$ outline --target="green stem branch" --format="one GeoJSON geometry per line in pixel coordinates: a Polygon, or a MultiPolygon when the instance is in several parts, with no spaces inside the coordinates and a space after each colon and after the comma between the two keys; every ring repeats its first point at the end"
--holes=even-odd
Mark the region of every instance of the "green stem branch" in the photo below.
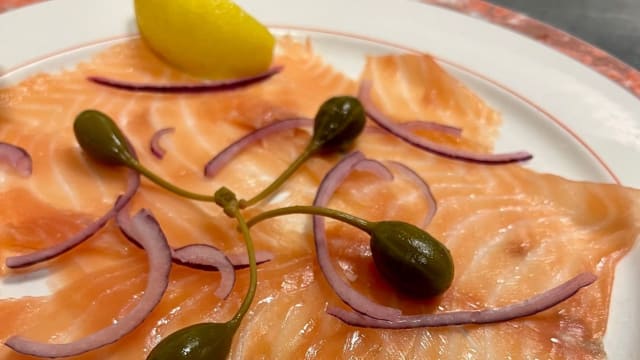
{"type": "Polygon", "coordinates": [[[237,220],[244,239],[246,244],[248,256],[249,256],[250,278],[249,288],[238,311],[229,322],[237,326],[239,325],[242,319],[248,310],[255,296],[257,285],[257,266],[256,262],[255,251],[250,233],[249,228],[244,218],[237,208],[233,212],[235,217],[237,220]]]}
{"type": "Polygon", "coordinates": [[[200,201],[214,202],[214,197],[209,195],[205,195],[191,192],[170,183],[157,175],[142,165],[138,163],[134,165],[130,165],[137,171],[146,177],[146,178],[167,190],[184,197],[200,201]]]}
{"type": "Polygon", "coordinates": [[[317,146],[312,141],[305,149],[283,173],[266,188],[249,200],[241,199],[239,203],[240,208],[243,209],[251,206],[266,198],[274,192],[317,150],[317,146]]]}
{"type": "Polygon", "coordinates": [[[315,206],[290,206],[266,211],[259,214],[247,221],[247,226],[251,227],[262,221],[279,216],[294,214],[307,214],[324,216],[344,222],[360,229],[368,233],[371,233],[371,222],[344,212],[333,209],[315,206]]]}

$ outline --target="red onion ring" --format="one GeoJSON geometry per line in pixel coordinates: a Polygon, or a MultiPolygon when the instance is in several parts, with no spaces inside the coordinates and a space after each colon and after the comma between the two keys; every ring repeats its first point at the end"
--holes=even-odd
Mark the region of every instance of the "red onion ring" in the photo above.
{"type": "Polygon", "coordinates": [[[505,164],[530,160],[533,156],[527,152],[519,152],[499,154],[480,154],[453,148],[433,142],[421,137],[417,136],[395,123],[378,109],[374,103],[370,94],[372,86],[371,82],[367,81],[362,81],[359,91],[358,96],[363,105],[368,116],[381,127],[406,142],[414,146],[438,155],[453,159],[485,164],[505,164]]]}
{"type": "Polygon", "coordinates": [[[162,93],[196,93],[222,91],[232,90],[248,86],[265,80],[275,75],[283,70],[283,66],[274,66],[266,71],[257,75],[253,76],[221,81],[208,81],[199,83],[187,84],[156,84],[134,83],[98,76],[90,76],[86,79],[97,84],[122,90],[141,92],[162,93]]]}
{"type": "Polygon", "coordinates": [[[378,161],[371,159],[365,158],[355,163],[354,169],[362,171],[367,171],[386,181],[392,181],[394,177],[393,175],[385,165],[378,161]]]}
{"type": "Polygon", "coordinates": [[[149,145],[151,153],[159,159],[163,158],[166,152],[164,148],[160,145],[160,141],[161,137],[167,134],[175,132],[175,128],[171,127],[169,128],[164,128],[159,130],[154,133],[150,141],[150,145],[149,145]]]}
{"type": "MultiPolygon", "coordinates": [[[[191,256],[191,251],[182,253],[183,249],[193,247],[202,250],[204,253],[223,252],[211,244],[190,244],[180,248],[172,249],[172,260],[177,264],[197,269],[208,271],[216,271],[220,270],[216,260],[202,255],[202,252],[196,256],[191,256]]],[[[133,237],[130,231],[131,224],[131,220],[127,212],[126,206],[116,216],[116,221],[123,235],[132,243],[141,249],[143,247],[133,237]]],[[[244,253],[224,254],[235,269],[245,268],[249,266],[248,253],[244,253]]],[[[256,251],[256,263],[261,264],[275,259],[273,253],[266,251],[256,251]]]]}
{"type": "Polygon", "coordinates": [[[389,161],[389,164],[396,168],[397,170],[401,172],[406,176],[411,179],[414,184],[419,187],[422,193],[428,204],[428,211],[423,220],[421,226],[423,228],[427,227],[431,222],[437,211],[437,203],[435,198],[427,182],[417,173],[409,167],[399,162],[393,161],[389,161]]]}
{"type": "MultiPolygon", "coordinates": [[[[191,244],[178,248],[171,248],[171,255],[172,261],[178,264],[196,269],[211,271],[215,270],[221,273],[220,283],[214,294],[221,299],[226,299],[230,294],[235,283],[235,269],[247,267],[249,264],[247,253],[228,256],[216,247],[208,244],[191,244]]],[[[118,226],[125,237],[138,247],[143,247],[137,241],[134,235],[132,222],[126,207],[117,213],[116,219],[118,226]]],[[[256,251],[256,263],[259,264],[272,260],[274,256],[272,253],[265,251],[256,251]]]]}
{"type": "Polygon", "coordinates": [[[10,268],[18,268],[28,266],[54,258],[74,248],[89,238],[106,225],[109,220],[116,216],[117,213],[127,205],[138,189],[140,182],[139,174],[135,170],[127,169],[127,187],[125,192],[117,198],[112,208],[99,218],[94,221],[62,243],[24,255],[9,257],[6,260],[6,266],[10,268]]]}
{"type": "MultiPolygon", "coordinates": [[[[191,244],[182,247],[173,249],[172,254],[173,261],[177,264],[197,269],[208,271],[221,271],[221,267],[217,265],[213,258],[207,256],[209,252],[213,253],[214,249],[224,255],[228,260],[230,265],[235,269],[241,269],[249,266],[248,253],[234,254],[225,254],[219,249],[214,246],[207,244],[191,244]],[[203,251],[197,254],[193,253],[194,257],[189,254],[196,249],[203,251]],[[189,251],[185,253],[188,248],[189,251]]],[[[273,253],[266,251],[256,251],[256,264],[260,264],[271,261],[274,257],[273,253]]]]}
{"type": "Polygon", "coordinates": [[[568,299],[581,289],[593,283],[597,278],[593,273],[582,273],[562,284],[543,293],[534,296],[526,300],[503,307],[472,311],[457,311],[433,314],[413,315],[406,315],[392,321],[376,319],[369,316],[335,307],[328,307],[326,312],[352,326],[391,329],[403,329],[423,327],[431,327],[474,324],[482,324],[502,322],[533,315],[548,309],[568,299]]]}
{"type": "Polygon", "coordinates": [[[24,149],[18,146],[4,142],[0,142],[0,161],[12,167],[20,176],[27,177],[31,175],[32,171],[32,159],[29,153],[24,149]]]}
{"type": "MultiPolygon", "coordinates": [[[[357,311],[375,318],[384,319],[394,319],[401,315],[401,310],[381,305],[372,301],[358,292],[346,283],[339,275],[331,263],[326,236],[324,229],[324,219],[320,216],[313,216],[313,230],[315,241],[316,253],[320,268],[329,284],[337,295],[347,304],[357,311]]],[[[356,151],[346,156],[327,173],[320,184],[312,205],[319,206],[325,206],[336,189],[351,171],[356,164],[364,158],[363,154],[356,151]]]]}
{"type": "Polygon", "coordinates": [[[172,260],[181,264],[187,264],[190,266],[194,266],[216,267],[220,272],[220,283],[214,294],[221,299],[226,299],[231,292],[235,283],[235,270],[233,265],[225,254],[220,250],[214,246],[203,244],[193,244],[171,250],[171,254],[172,260]]]}
{"type": "Polygon", "coordinates": [[[463,131],[461,128],[434,122],[417,120],[415,121],[404,122],[397,125],[403,128],[410,131],[435,131],[448,134],[457,137],[461,136],[463,131]]]}
{"type": "MultiPolygon", "coordinates": [[[[393,161],[388,161],[388,163],[394,167],[400,172],[407,177],[419,187],[428,204],[429,209],[420,226],[424,228],[428,226],[437,212],[437,204],[432,192],[427,182],[418,174],[414,170],[399,162],[393,161]]],[[[372,159],[364,158],[356,163],[354,169],[359,170],[367,171],[372,173],[384,180],[389,181],[393,180],[394,176],[386,166],[380,162],[372,159]]]]}
{"type": "Polygon", "coordinates": [[[76,341],[64,344],[44,343],[31,340],[18,336],[13,336],[5,341],[5,345],[20,353],[41,357],[52,358],[73,356],[102,347],[117,341],[140,325],[157,305],[160,301],[168,285],[171,266],[171,253],[166,239],[154,217],[147,210],[141,210],[132,220],[132,231],[137,241],[144,246],[149,263],[149,274],[144,294],[136,306],[128,314],[111,325],[76,341]]]}
{"type": "Polygon", "coordinates": [[[204,173],[206,177],[212,177],[220,171],[227,163],[248,146],[262,139],[271,134],[291,129],[307,126],[311,126],[313,123],[313,119],[301,118],[295,118],[276,122],[275,122],[253,131],[234,142],[219,153],[206,164],[204,168],[204,173]]]}
{"type": "MultiPolygon", "coordinates": [[[[463,130],[460,128],[442,124],[428,121],[416,120],[402,123],[395,123],[395,126],[410,132],[421,131],[438,132],[450,135],[456,137],[460,137],[463,130]]],[[[368,133],[384,134],[396,136],[380,126],[367,125],[364,131],[368,133]]]]}
{"type": "MultiPolygon", "coordinates": [[[[227,256],[233,265],[235,269],[240,269],[245,268],[249,266],[249,259],[248,254],[245,252],[243,253],[227,254],[227,256]]],[[[271,261],[275,258],[274,254],[268,251],[255,250],[256,263],[259,264],[257,265],[271,261]]]]}

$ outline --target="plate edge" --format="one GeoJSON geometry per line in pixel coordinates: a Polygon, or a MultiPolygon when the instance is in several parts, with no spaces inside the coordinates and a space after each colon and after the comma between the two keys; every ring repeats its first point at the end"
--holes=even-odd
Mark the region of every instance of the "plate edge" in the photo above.
{"type": "Polygon", "coordinates": [[[424,4],[433,5],[455,11],[472,17],[481,19],[506,29],[511,30],[554,49],[575,60],[600,74],[622,87],[635,96],[640,99],[640,71],[609,53],[556,27],[523,14],[483,0],[418,0],[424,4]]]}

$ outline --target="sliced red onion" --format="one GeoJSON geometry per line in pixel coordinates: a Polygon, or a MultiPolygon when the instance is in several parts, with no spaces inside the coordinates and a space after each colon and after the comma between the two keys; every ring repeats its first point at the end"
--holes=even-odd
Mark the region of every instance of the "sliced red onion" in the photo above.
{"type": "MultiPolygon", "coordinates": [[[[431,132],[438,132],[450,135],[456,137],[461,137],[463,129],[439,123],[437,123],[428,121],[418,120],[399,123],[395,123],[395,125],[407,131],[412,132],[419,131],[419,130],[431,132]]],[[[366,132],[379,133],[389,134],[394,135],[380,126],[368,125],[364,128],[366,132]]]]}
{"type": "MultiPolygon", "coordinates": [[[[172,249],[172,257],[173,261],[181,265],[190,267],[196,269],[211,271],[216,271],[220,269],[217,265],[217,260],[201,255],[199,257],[187,255],[191,252],[182,254],[180,250],[186,248],[194,247],[203,250],[204,255],[216,251],[222,252],[218,248],[207,244],[191,244],[180,248],[172,249]]],[[[142,247],[135,239],[132,235],[130,230],[131,226],[131,219],[127,212],[126,206],[116,216],[116,221],[121,231],[126,238],[138,247],[142,247]]],[[[249,266],[249,261],[247,253],[237,253],[233,254],[225,254],[232,266],[237,269],[245,268],[249,266]]],[[[266,251],[256,251],[256,263],[261,264],[272,260],[274,257],[273,253],[266,251]]]]}
{"type": "MultiPolygon", "coordinates": [[[[341,299],[355,310],[375,318],[382,319],[394,319],[401,315],[401,310],[381,305],[372,301],[358,292],[345,282],[339,275],[333,266],[330,259],[326,235],[324,228],[324,219],[320,216],[313,216],[313,229],[315,241],[316,253],[320,268],[331,287],[341,299]]],[[[364,159],[364,155],[356,151],[346,156],[333,168],[326,174],[319,186],[313,205],[318,206],[325,206],[336,189],[352,170],[357,163],[364,159]]]]}
{"type": "Polygon", "coordinates": [[[402,329],[424,327],[433,327],[472,324],[481,324],[502,322],[533,315],[548,309],[568,299],[581,289],[593,283],[597,278],[593,273],[583,273],[562,284],[543,293],[534,296],[524,301],[503,307],[472,311],[458,311],[432,314],[412,315],[402,316],[395,320],[382,320],[358,313],[334,307],[328,307],[327,312],[331,315],[338,318],[349,325],[361,327],[392,329],[402,329]]]}
{"type": "Polygon", "coordinates": [[[160,144],[160,140],[164,135],[175,132],[175,128],[171,127],[169,128],[164,128],[159,130],[154,133],[150,141],[150,150],[154,156],[155,156],[159,159],[163,158],[166,152],[164,148],[160,144]]]}
{"type": "MultiPolygon", "coordinates": [[[[184,266],[209,271],[220,270],[213,259],[207,256],[209,252],[213,253],[213,249],[223,254],[228,260],[231,266],[235,269],[241,269],[249,266],[248,253],[232,254],[225,254],[220,250],[214,246],[206,244],[191,244],[182,247],[174,249],[172,255],[174,262],[184,266]],[[187,248],[191,254],[195,249],[202,250],[202,252],[193,256],[183,253],[187,248]]],[[[257,265],[273,260],[274,256],[273,253],[266,251],[255,251],[257,265]]]]}
{"type": "Polygon", "coordinates": [[[233,143],[219,153],[206,164],[204,168],[204,172],[205,176],[212,177],[220,171],[227,163],[248,146],[262,139],[271,134],[300,127],[311,126],[314,120],[305,118],[295,118],[276,122],[275,122],[253,131],[233,143]]]}
{"type": "Polygon", "coordinates": [[[266,71],[257,75],[253,76],[221,81],[207,81],[198,83],[186,84],[154,84],[136,83],[124,81],[98,76],[91,76],[86,79],[97,84],[123,90],[141,92],[164,93],[196,93],[222,91],[233,90],[254,84],[265,80],[275,75],[283,70],[283,66],[274,66],[266,71]]]}
{"type": "Polygon", "coordinates": [[[419,130],[428,131],[435,131],[448,134],[453,136],[458,137],[462,135],[462,130],[461,128],[434,122],[417,120],[418,121],[414,121],[404,122],[397,125],[407,130],[412,131],[421,131],[419,130]]]}
{"type": "Polygon", "coordinates": [[[24,149],[18,146],[4,142],[0,142],[0,160],[10,166],[21,176],[26,177],[30,176],[32,172],[32,159],[29,153],[24,149]]]}
{"type": "Polygon", "coordinates": [[[171,252],[166,239],[154,217],[147,211],[143,209],[132,220],[132,232],[138,242],[144,246],[149,263],[149,273],[144,294],[136,306],[126,315],[111,325],[76,341],[64,344],[44,343],[35,341],[19,336],[13,336],[6,340],[5,344],[17,352],[34,356],[50,358],[67,357],[84,353],[115,342],[132,331],[143,322],[160,301],[168,285],[171,266],[171,252]]]}
{"type": "Polygon", "coordinates": [[[116,222],[122,234],[132,243],[138,247],[142,249],[142,246],[136,239],[134,235],[133,228],[132,219],[128,213],[128,206],[124,206],[116,215],[116,222]]]}
{"type": "MultiPolygon", "coordinates": [[[[249,266],[249,259],[248,254],[245,252],[243,253],[227,254],[227,256],[235,268],[238,269],[245,268],[249,266]]],[[[257,265],[268,262],[274,259],[274,254],[268,251],[257,250],[255,253],[256,261],[257,265]]]]}
{"type": "Polygon", "coordinates": [[[193,267],[213,267],[220,271],[220,283],[214,294],[221,299],[227,298],[231,292],[235,283],[235,272],[234,267],[227,256],[220,250],[214,246],[203,244],[192,244],[172,250],[172,259],[180,264],[184,264],[193,267]]]}
{"type": "Polygon", "coordinates": [[[74,248],[86,240],[107,224],[109,220],[116,216],[119,211],[127,205],[139,187],[140,181],[139,175],[135,170],[127,169],[127,188],[124,194],[118,196],[112,208],[99,218],[65,241],[44,249],[33,252],[29,254],[10,257],[6,258],[6,265],[10,268],[17,268],[29,266],[44,261],[54,258],[74,248]]]}
{"type": "MultiPolygon", "coordinates": [[[[424,228],[429,225],[437,210],[437,206],[435,198],[427,182],[418,174],[414,170],[399,162],[393,161],[387,162],[407,177],[419,187],[428,204],[428,211],[423,220],[420,226],[424,228]]],[[[370,172],[387,181],[391,181],[394,177],[390,170],[382,163],[376,160],[365,158],[356,163],[354,168],[358,170],[362,170],[370,172]]]]}
{"type": "Polygon", "coordinates": [[[428,204],[428,211],[423,220],[421,226],[423,228],[427,227],[431,222],[437,211],[437,203],[435,198],[427,182],[417,173],[409,167],[399,162],[393,161],[389,161],[390,166],[391,165],[410,179],[419,187],[422,193],[428,204]]]}
{"type": "Polygon", "coordinates": [[[376,106],[373,101],[370,94],[372,86],[369,81],[363,81],[360,86],[358,97],[362,103],[368,116],[381,127],[406,142],[421,149],[431,152],[435,154],[453,159],[485,164],[505,164],[530,160],[533,156],[527,152],[519,152],[499,154],[480,154],[453,148],[436,143],[416,135],[394,122],[380,111],[376,106]]]}
{"type": "Polygon", "coordinates": [[[384,180],[389,181],[393,181],[393,175],[385,165],[380,162],[376,160],[366,158],[357,162],[354,168],[358,170],[365,171],[369,172],[384,180]]]}

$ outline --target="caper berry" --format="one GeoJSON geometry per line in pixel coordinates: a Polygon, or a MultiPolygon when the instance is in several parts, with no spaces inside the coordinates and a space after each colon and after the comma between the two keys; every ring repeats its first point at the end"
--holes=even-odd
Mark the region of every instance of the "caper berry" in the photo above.
{"type": "Polygon", "coordinates": [[[363,106],[357,98],[350,96],[339,96],[330,98],[322,104],[317,113],[314,120],[314,131],[311,143],[317,146],[324,151],[342,150],[350,145],[363,130],[366,122],[365,112],[363,106]]]}
{"type": "Polygon", "coordinates": [[[132,166],[136,161],[129,149],[127,140],[120,130],[110,117],[101,112],[94,110],[86,110],[78,114],[74,122],[74,133],[77,140],[82,149],[95,159],[106,164],[113,165],[117,165],[132,166]]]}
{"type": "Polygon", "coordinates": [[[377,269],[389,282],[393,286],[402,292],[412,297],[421,298],[436,296],[441,294],[448,289],[452,282],[454,274],[453,260],[449,251],[446,247],[427,232],[413,225],[398,221],[382,221],[371,224],[371,238],[370,243],[373,259],[377,269]]]}
{"type": "Polygon", "coordinates": [[[235,324],[229,323],[200,323],[179,330],[169,335],[153,348],[147,357],[147,360],[214,360],[218,359],[222,360],[226,359],[229,353],[236,328],[235,324]]]}

